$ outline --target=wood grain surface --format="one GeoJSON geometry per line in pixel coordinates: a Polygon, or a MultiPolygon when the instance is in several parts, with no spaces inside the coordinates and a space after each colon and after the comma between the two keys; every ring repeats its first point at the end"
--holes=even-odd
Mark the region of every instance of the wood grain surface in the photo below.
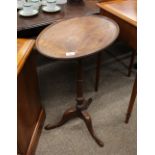
{"type": "Polygon", "coordinates": [[[31,39],[17,39],[17,75],[18,75],[27,59],[34,45],[35,41],[31,39]]]}
{"type": "Polygon", "coordinates": [[[38,81],[36,68],[35,61],[35,55],[34,53],[30,53],[30,54],[26,60],[20,72],[17,77],[17,139],[18,153],[22,155],[34,155],[41,132],[42,128],[45,118],[45,112],[40,102],[40,99],[38,81]]]}
{"type": "Polygon", "coordinates": [[[40,53],[46,56],[57,59],[70,59],[82,57],[87,56],[96,52],[97,52],[111,44],[117,37],[119,33],[119,28],[117,24],[112,20],[108,18],[101,16],[87,16],[83,17],[79,17],[60,22],[58,24],[52,25],[43,30],[36,40],[36,46],[40,53]]]}
{"type": "Polygon", "coordinates": [[[108,12],[109,12],[131,24],[132,24],[132,25],[137,27],[137,0],[113,0],[115,1],[111,1],[98,3],[97,4],[100,8],[106,10],[108,12]]]}

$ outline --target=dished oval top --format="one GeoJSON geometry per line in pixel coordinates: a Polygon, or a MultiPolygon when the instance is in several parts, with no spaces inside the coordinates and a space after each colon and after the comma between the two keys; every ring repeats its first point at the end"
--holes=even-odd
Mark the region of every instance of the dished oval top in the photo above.
{"type": "Polygon", "coordinates": [[[36,41],[36,46],[39,52],[45,56],[57,59],[70,59],[84,57],[99,51],[105,48],[111,44],[117,37],[119,33],[119,28],[117,24],[112,20],[106,17],[102,16],[86,16],[82,17],[78,17],[63,21],[58,23],[54,25],[49,26],[41,32],[36,41]]]}

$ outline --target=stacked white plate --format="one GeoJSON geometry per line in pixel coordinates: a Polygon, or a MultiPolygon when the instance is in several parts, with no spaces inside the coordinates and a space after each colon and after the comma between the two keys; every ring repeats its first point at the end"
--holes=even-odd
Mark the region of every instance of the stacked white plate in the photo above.
{"type": "Polygon", "coordinates": [[[24,10],[19,10],[19,15],[26,17],[30,17],[38,14],[40,12],[37,10],[32,10],[32,12],[24,12],[24,10]]]}

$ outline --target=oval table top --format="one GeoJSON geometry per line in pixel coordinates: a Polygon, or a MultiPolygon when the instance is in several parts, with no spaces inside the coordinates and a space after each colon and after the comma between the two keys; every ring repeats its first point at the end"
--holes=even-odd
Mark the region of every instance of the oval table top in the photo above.
{"type": "Polygon", "coordinates": [[[36,41],[36,46],[39,52],[44,55],[51,58],[58,59],[73,59],[87,56],[96,53],[110,45],[117,37],[119,33],[119,28],[117,24],[112,20],[106,17],[102,16],[97,16],[93,15],[95,16],[90,16],[78,17],[63,21],[58,23],[54,25],[49,26],[41,32],[36,41]]]}

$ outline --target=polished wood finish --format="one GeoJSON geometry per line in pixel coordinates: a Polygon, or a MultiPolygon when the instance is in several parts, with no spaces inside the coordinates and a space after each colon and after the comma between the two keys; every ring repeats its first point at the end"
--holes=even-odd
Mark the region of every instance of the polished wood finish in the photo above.
{"type": "Polygon", "coordinates": [[[27,18],[19,16],[18,12],[17,15],[17,31],[19,32],[21,31],[33,29],[48,25],[56,22],[71,18],[76,17],[87,15],[89,15],[99,13],[99,8],[96,6],[97,0],[81,0],[77,1],[73,0],[68,0],[67,4],[61,5],[60,5],[62,9],[61,10],[60,12],[54,13],[47,13],[43,12],[40,8],[39,14],[36,16],[27,18]]]}
{"type": "Polygon", "coordinates": [[[119,31],[118,25],[110,19],[104,17],[90,16],[85,17],[79,17],[67,20],[59,23],[53,26],[47,27],[38,37],[36,41],[36,46],[39,52],[44,55],[51,58],[58,59],[66,59],[64,60],[77,59],[78,61],[77,74],[76,103],[75,107],[67,109],[59,122],[54,125],[49,124],[44,128],[48,130],[58,127],[62,125],[71,119],[76,117],[80,117],[85,123],[92,137],[96,142],[99,146],[103,147],[103,143],[96,135],[93,128],[91,118],[89,114],[86,111],[93,100],[90,97],[87,101],[84,97],[83,92],[83,75],[82,62],[82,58],[100,51],[109,45],[117,38],[119,31]],[[67,55],[70,53],[72,55],[67,55]]]}
{"type": "Polygon", "coordinates": [[[35,41],[31,39],[17,39],[17,73],[18,75],[21,70],[28,57],[30,55],[30,51],[31,52],[34,45],[35,41]]]}
{"type": "Polygon", "coordinates": [[[130,24],[125,21],[124,21],[118,17],[111,14],[102,10],[101,13],[102,15],[107,16],[111,18],[117,22],[120,28],[120,32],[119,39],[124,41],[126,43],[132,48],[135,50],[137,49],[137,27],[134,26],[130,24]]]}
{"type": "Polygon", "coordinates": [[[101,8],[100,12],[102,15],[107,16],[115,20],[118,24],[120,28],[120,33],[119,38],[124,41],[130,46],[134,49],[136,50],[137,48],[137,1],[135,0],[116,0],[114,1],[107,2],[101,3],[97,3],[97,5],[101,8]]]}
{"type": "Polygon", "coordinates": [[[32,155],[36,152],[35,151],[39,138],[44,121],[45,117],[45,113],[40,101],[37,77],[36,69],[35,65],[34,56],[32,52],[32,48],[34,44],[34,40],[20,39],[18,39],[17,42],[18,51],[17,52],[18,54],[17,59],[19,71],[17,73],[18,77],[17,78],[17,139],[18,153],[24,155],[32,155]]]}
{"type": "Polygon", "coordinates": [[[78,58],[90,55],[100,51],[102,49],[110,45],[117,37],[119,32],[119,28],[117,24],[113,21],[108,18],[97,16],[87,16],[83,17],[79,17],[70,19],[48,27],[44,30],[42,32],[38,37],[36,41],[36,46],[41,54],[56,59],[69,59],[78,58]]]}
{"type": "Polygon", "coordinates": [[[131,111],[132,112],[135,101],[137,94],[137,77],[134,82],[134,83],[131,95],[129,105],[127,111],[125,122],[126,123],[128,123],[131,115],[131,111]]]}
{"type": "Polygon", "coordinates": [[[114,1],[109,1],[105,3],[106,2],[100,3],[96,4],[101,8],[116,16],[136,27],[137,27],[137,0],[112,0],[114,1]]]}
{"type": "MultiPolygon", "coordinates": [[[[132,68],[136,53],[137,49],[137,1],[135,0],[114,0],[112,1],[97,3],[97,6],[100,7],[100,14],[104,16],[106,16],[112,19],[118,23],[120,29],[120,33],[118,38],[126,43],[133,49],[132,52],[131,59],[129,65],[128,72],[128,76],[130,76],[132,71],[132,68]]],[[[97,85],[95,89],[95,90],[98,89],[98,85],[97,85]]],[[[98,83],[100,82],[95,82],[98,83]]],[[[96,80],[98,80],[97,78],[96,80]]]]}

